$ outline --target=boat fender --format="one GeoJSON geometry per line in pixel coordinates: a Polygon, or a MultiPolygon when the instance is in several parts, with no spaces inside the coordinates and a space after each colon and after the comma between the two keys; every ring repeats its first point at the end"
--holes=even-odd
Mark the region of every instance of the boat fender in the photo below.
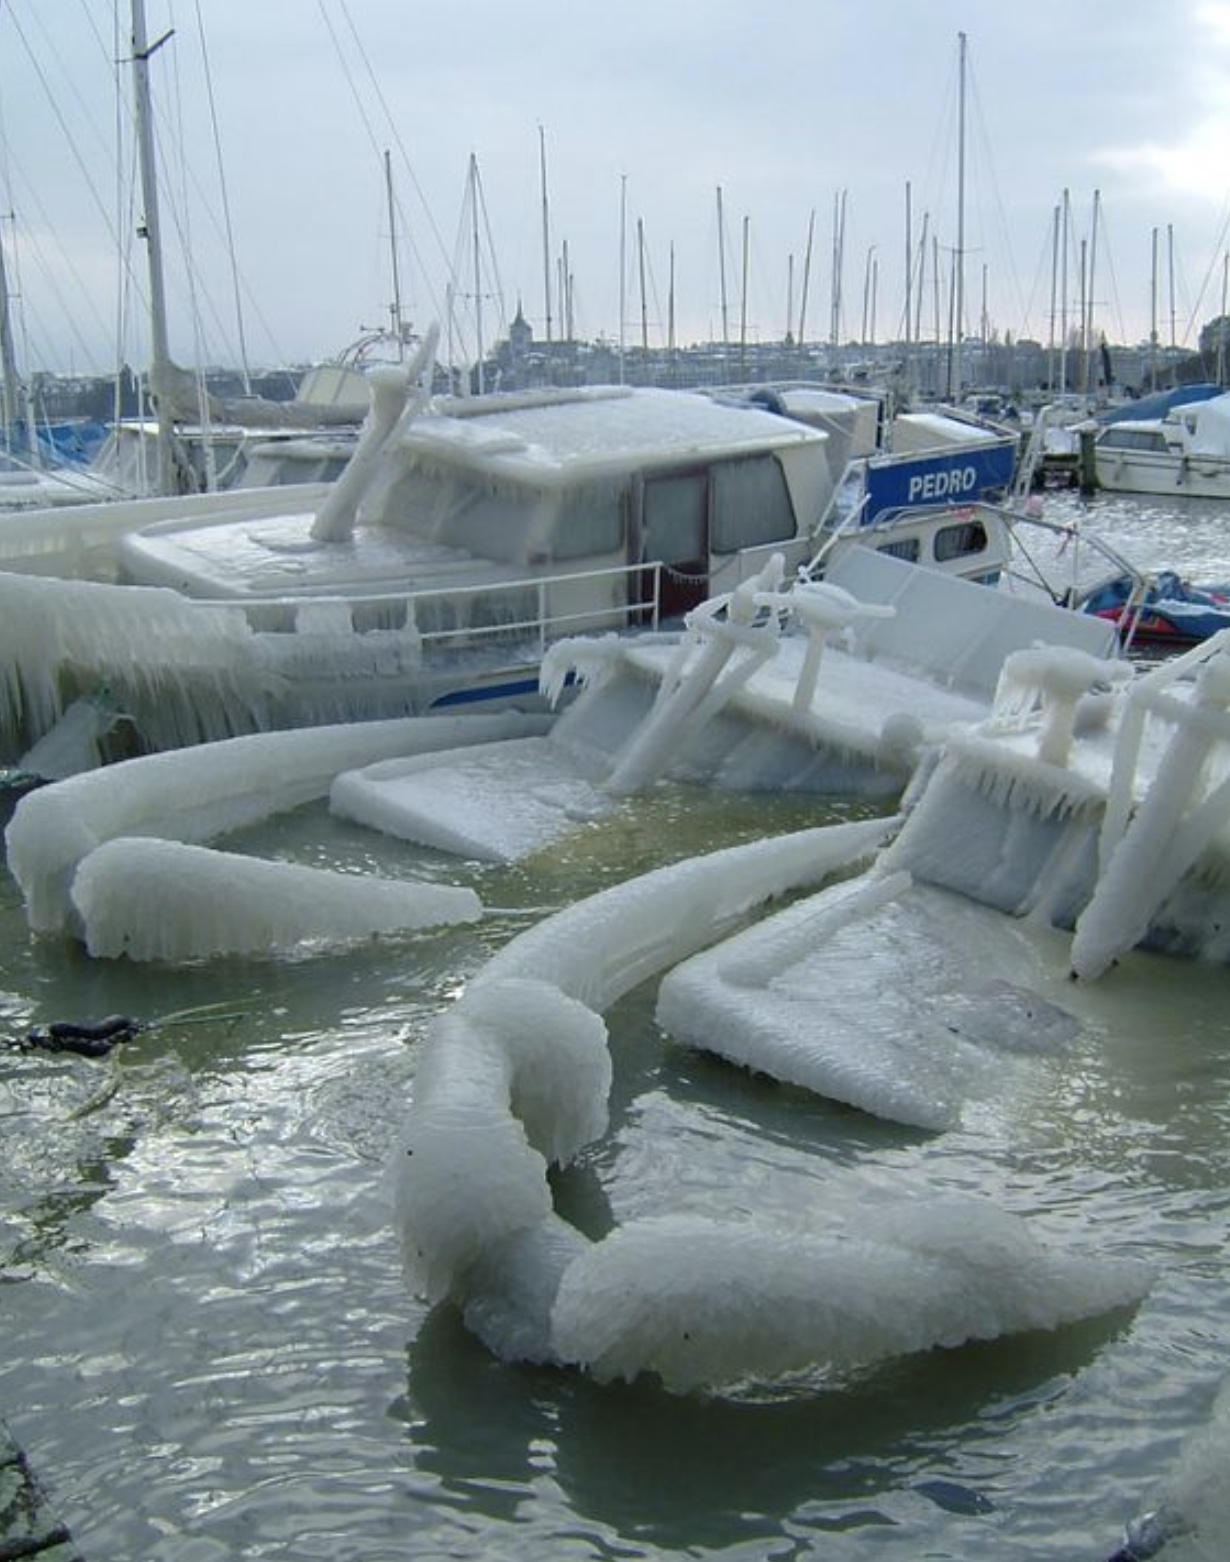
{"type": "Polygon", "coordinates": [[[26,1042],[27,1047],[56,1052],[70,1052],[87,1057],[104,1057],[120,1042],[133,1039],[143,1028],[141,1021],[129,1016],[116,1014],[95,1022],[82,1023],[56,1020],[44,1028],[35,1028],[27,1033],[26,1042]]]}

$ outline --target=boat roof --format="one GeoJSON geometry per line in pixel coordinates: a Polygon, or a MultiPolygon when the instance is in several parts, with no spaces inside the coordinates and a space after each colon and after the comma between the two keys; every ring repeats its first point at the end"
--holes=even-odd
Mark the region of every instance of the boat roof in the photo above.
{"type": "Polygon", "coordinates": [[[573,392],[499,396],[440,402],[406,428],[401,444],[406,450],[488,473],[491,477],[549,486],[622,472],[800,447],[824,445],[825,433],[755,407],[725,405],[699,393],[640,387],[593,387],[573,392]]]}
{"type": "Polygon", "coordinates": [[[1175,407],[1208,400],[1223,394],[1222,388],[1216,384],[1205,383],[1184,386],[1150,395],[1127,403],[1099,415],[1097,421],[1103,425],[1123,421],[1142,421],[1162,418],[1175,407]]]}

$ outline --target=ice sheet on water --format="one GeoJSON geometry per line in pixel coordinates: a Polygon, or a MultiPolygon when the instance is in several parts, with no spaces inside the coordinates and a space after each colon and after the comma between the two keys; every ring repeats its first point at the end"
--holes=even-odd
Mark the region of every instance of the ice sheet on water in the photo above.
{"type": "Polygon", "coordinates": [[[87,948],[92,955],[147,961],[190,961],[226,954],[275,954],[293,952],[306,946],[336,948],[379,935],[399,934],[445,923],[477,920],[483,912],[479,897],[470,889],[346,874],[289,863],[265,861],[184,843],[122,836],[86,855],[72,884],[72,901],[82,921],[87,948]]]}
{"type": "Polygon", "coordinates": [[[1057,1325],[1140,1300],[1149,1281],[1144,1265],[1052,1250],[1037,1239],[1023,1220],[974,1201],[909,1200],[882,1209],[868,1208],[856,1232],[802,1234],[747,1221],[671,1216],[630,1222],[578,1257],[563,1275],[554,1312],[554,1339],[560,1359],[585,1367],[602,1382],[656,1372],[671,1390],[717,1389],[750,1379],[769,1380],[810,1368],[841,1370],[861,1367],[890,1356],[1057,1325]]]}
{"type": "Polygon", "coordinates": [[[1042,989],[1054,984],[1029,944],[1027,930],[965,899],[912,882],[905,873],[885,875],[875,872],[823,890],[680,965],[661,983],[657,1007],[658,1024],[679,1041],[890,1120],[937,1131],[958,1122],[964,1103],[1019,1077],[1012,1060],[1024,1053],[1063,1050],[1080,1034],[1080,1022],[1042,989]]]}
{"type": "Polygon", "coordinates": [[[385,833],[472,859],[508,863],[529,855],[583,823],[609,813],[615,804],[549,736],[475,746],[466,750],[387,761],[338,775],[330,791],[330,811],[385,833]]]}

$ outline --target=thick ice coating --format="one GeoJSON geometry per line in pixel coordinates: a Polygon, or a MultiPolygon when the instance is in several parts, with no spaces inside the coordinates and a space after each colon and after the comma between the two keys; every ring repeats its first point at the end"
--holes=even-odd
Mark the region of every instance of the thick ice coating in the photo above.
{"type": "MultiPolygon", "coordinates": [[[[71,886],[80,861],[102,844],[119,837],[154,837],[197,843],[252,824],[326,794],[339,770],[433,747],[454,747],[543,730],[544,718],[509,712],[500,714],[413,718],[250,735],[185,750],[150,755],[71,777],[22,797],[5,833],[8,865],[24,896],[28,925],[37,932],[62,931],[72,922],[71,886]]],[[[151,911],[138,900],[124,912],[135,929],[151,911]]],[[[151,927],[138,935],[151,942],[160,935],[151,927]]],[[[207,874],[206,857],[191,860],[207,874]]]]}
{"type": "Polygon", "coordinates": [[[1080,1021],[1061,1004],[1066,994],[1031,946],[1028,930],[960,897],[911,881],[906,873],[872,873],[810,896],[678,966],[661,982],[657,1021],[674,1039],[876,1115],[922,1128],[943,1129],[959,1121],[964,1103],[1017,1077],[1020,1054],[1063,1050],[1080,1034],[1080,1021]]]}
{"type": "Polygon", "coordinates": [[[439,924],[477,920],[483,913],[478,894],[465,888],[346,874],[289,863],[260,860],[188,844],[155,839],[123,838],[107,843],[85,857],[73,883],[72,898],[83,924],[90,955],[148,961],[183,961],[227,954],[270,955],[292,953],[306,945],[338,947],[380,935],[399,934],[439,924]]]}
{"type": "Polygon", "coordinates": [[[464,997],[438,1021],[423,1050],[398,1171],[398,1213],[412,1282],[430,1299],[451,1298],[469,1326],[501,1357],[583,1367],[601,1380],[656,1373],[671,1390],[713,1389],[800,1372],[860,1366],[896,1354],[1055,1325],[1133,1302],[1144,1293],[1149,1276],[1140,1264],[1051,1249],[1021,1220],[976,1202],[909,1198],[850,1209],[818,1198],[808,1220],[784,1226],[780,1211],[705,1218],[689,1213],[635,1221],[593,1242],[554,1211],[547,1166],[568,1161],[605,1131],[611,1066],[600,1008],[724,930],[754,905],[811,874],[831,873],[873,848],[882,821],[756,843],[658,871],[561,912],[516,938],[475,977],[464,997]]]}
{"type": "Polygon", "coordinates": [[[563,1276],[554,1312],[554,1341],[561,1360],[584,1366],[603,1382],[654,1371],[675,1391],[731,1385],[745,1379],[768,1380],[808,1368],[851,1369],[886,1357],[1055,1325],[1139,1300],[1145,1275],[1142,1266],[1053,1251],[1036,1241],[1023,1220],[971,1201],[906,1200],[884,1211],[867,1210],[857,1232],[811,1235],[743,1221],[677,1216],[629,1223],[579,1257],[563,1276]]]}

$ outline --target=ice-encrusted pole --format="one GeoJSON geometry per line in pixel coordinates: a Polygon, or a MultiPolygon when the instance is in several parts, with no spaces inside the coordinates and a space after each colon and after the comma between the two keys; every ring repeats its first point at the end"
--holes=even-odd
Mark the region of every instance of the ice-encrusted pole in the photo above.
{"type": "Polygon", "coordinates": [[[653,708],[617,762],[605,785],[613,794],[637,792],[656,780],[684,739],[705,724],[777,649],[781,611],[789,602],[779,591],[784,571],[783,555],[774,554],[762,570],[728,595],[711,599],[686,617],[688,631],[671,666],[665,671],[653,708]],[[745,653],[740,664],[727,666],[739,650],[745,653]],[[697,643],[701,647],[689,667],[688,659],[697,643]],[[724,606],[726,618],[717,617],[724,606]],[[767,610],[763,623],[756,620],[767,610]]]}
{"type": "Polygon", "coordinates": [[[359,505],[367,490],[377,462],[392,436],[420,413],[430,397],[431,375],[439,329],[432,325],[407,368],[373,370],[370,376],[372,404],[357,446],[342,474],[336,479],[315,517],[311,534],[315,542],[343,542],[352,536],[359,505]]]}

